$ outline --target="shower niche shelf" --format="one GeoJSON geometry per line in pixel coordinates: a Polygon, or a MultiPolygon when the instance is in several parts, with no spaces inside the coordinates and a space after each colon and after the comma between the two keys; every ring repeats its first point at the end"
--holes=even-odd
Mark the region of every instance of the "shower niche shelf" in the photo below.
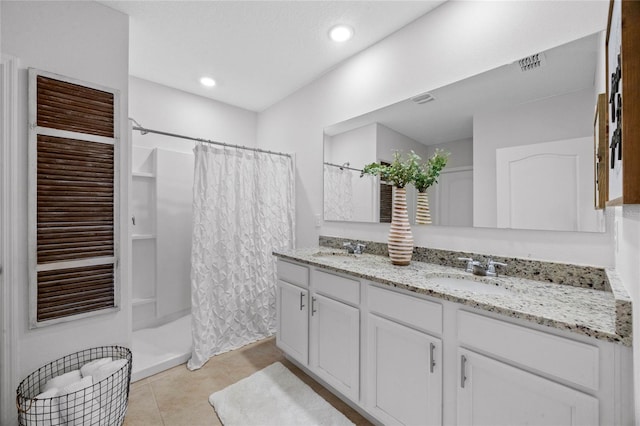
{"type": "Polygon", "coordinates": [[[157,301],[156,300],[155,298],[134,298],[132,301],[132,305],[135,306],[137,306],[149,304],[153,304],[157,301]]]}
{"type": "Polygon", "coordinates": [[[140,329],[155,325],[157,318],[157,291],[156,287],[157,273],[157,253],[156,214],[157,180],[156,160],[157,154],[155,149],[133,146],[131,181],[132,187],[131,203],[130,234],[132,245],[132,318],[134,331],[140,329]]]}
{"type": "Polygon", "coordinates": [[[143,240],[154,239],[156,238],[155,234],[132,234],[131,238],[133,239],[131,240],[143,240]]]}
{"type": "Polygon", "coordinates": [[[142,178],[155,179],[155,173],[151,172],[147,172],[135,171],[133,172],[132,173],[132,177],[135,178],[142,178]]]}

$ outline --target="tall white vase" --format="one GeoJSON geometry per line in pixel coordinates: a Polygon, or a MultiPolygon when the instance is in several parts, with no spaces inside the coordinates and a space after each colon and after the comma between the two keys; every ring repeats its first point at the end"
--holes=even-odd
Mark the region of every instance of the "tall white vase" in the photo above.
{"type": "Polygon", "coordinates": [[[432,224],[428,199],[428,195],[426,191],[424,192],[418,192],[417,196],[416,213],[416,224],[432,224]]]}
{"type": "Polygon", "coordinates": [[[410,265],[413,249],[413,238],[408,217],[406,195],[406,189],[394,187],[393,192],[392,220],[388,240],[388,248],[389,254],[392,264],[402,266],[410,265]]]}

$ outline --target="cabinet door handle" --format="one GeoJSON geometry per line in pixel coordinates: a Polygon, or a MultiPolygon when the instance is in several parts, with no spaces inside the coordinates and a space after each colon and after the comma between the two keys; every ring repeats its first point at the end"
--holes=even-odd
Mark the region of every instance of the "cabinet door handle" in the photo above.
{"type": "Polygon", "coordinates": [[[461,367],[460,365],[461,371],[461,384],[460,382],[461,388],[464,388],[467,377],[466,376],[466,362],[467,360],[465,356],[463,355],[461,355],[461,367]]]}
{"type": "Polygon", "coordinates": [[[434,343],[430,343],[430,373],[432,373],[434,372],[435,364],[436,366],[434,355],[435,345],[434,343]]]}
{"type": "Polygon", "coordinates": [[[305,296],[304,292],[300,292],[300,310],[302,311],[305,306],[303,301],[304,299],[304,294],[305,296]]]}
{"type": "Polygon", "coordinates": [[[314,297],[312,297],[312,302],[311,311],[312,317],[317,311],[315,307],[316,298],[314,297]]]}

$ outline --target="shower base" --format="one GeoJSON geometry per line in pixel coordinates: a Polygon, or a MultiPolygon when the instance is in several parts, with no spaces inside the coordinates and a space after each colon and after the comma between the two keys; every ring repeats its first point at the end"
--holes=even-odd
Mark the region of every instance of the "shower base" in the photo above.
{"type": "Polygon", "coordinates": [[[133,361],[131,382],[137,381],[186,362],[191,357],[192,345],[191,322],[191,315],[187,315],[174,321],[158,327],[138,330],[133,332],[132,347],[133,361]]]}

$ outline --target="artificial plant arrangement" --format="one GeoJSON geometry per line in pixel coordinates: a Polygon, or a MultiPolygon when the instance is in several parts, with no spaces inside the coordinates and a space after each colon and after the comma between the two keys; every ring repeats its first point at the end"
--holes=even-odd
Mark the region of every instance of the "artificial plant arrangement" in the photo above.
{"type": "Polygon", "coordinates": [[[404,161],[397,150],[394,154],[394,161],[390,164],[372,163],[367,165],[363,168],[362,175],[367,174],[378,176],[383,181],[397,188],[403,188],[408,184],[413,182],[420,168],[420,157],[412,151],[404,161]]]}
{"type": "Polygon", "coordinates": [[[421,157],[411,150],[405,160],[397,150],[394,154],[394,159],[391,164],[373,163],[366,165],[363,170],[362,175],[367,174],[378,176],[381,180],[394,187],[392,213],[392,220],[388,240],[389,257],[394,265],[404,266],[410,263],[413,250],[413,240],[408,217],[406,195],[406,185],[413,184],[418,191],[418,197],[416,213],[416,224],[431,224],[426,189],[436,183],[442,169],[446,166],[449,154],[437,148],[434,155],[421,165],[421,157]]]}
{"type": "Polygon", "coordinates": [[[413,250],[413,239],[408,218],[405,186],[413,181],[419,169],[419,163],[420,157],[412,151],[404,161],[401,157],[401,153],[395,151],[393,162],[389,165],[374,163],[366,165],[363,170],[363,174],[378,175],[382,181],[394,186],[392,208],[392,219],[388,239],[388,247],[389,257],[393,265],[405,266],[410,264],[413,250]]]}
{"type": "Polygon", "coordinates": [[[434,155],[428,159],[426,163],[421,164],[414,176],[413,183],[418,192],[416,204],[416,214],[415,223],[418,225],[429,225],[432,223],[429,206],[427,189],[437,182],[441,171],[447,164],[449,153],[436,148],[434,155]]]}
{"type": "MultiPolygon", "coordinates": [[[[420,193],[424,192],[435,183],[438,183],[438,178],[442,170],[443,170],[447,163],[450,153],[437,148],[434,155],[431,157],[424,163],[417,168],[412,181],[416,189],[420,193]]],[[[420,157],[412,153],[416,157],[418,162],[420,161],[420,157]]]]}

